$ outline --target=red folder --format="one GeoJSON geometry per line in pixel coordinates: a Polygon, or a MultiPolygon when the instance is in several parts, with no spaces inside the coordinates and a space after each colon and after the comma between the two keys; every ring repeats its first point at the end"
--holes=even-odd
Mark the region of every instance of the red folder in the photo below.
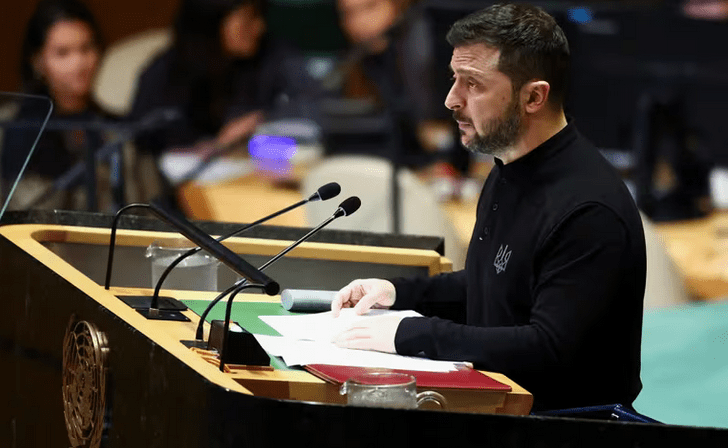
{"type": "Polygon", "coordinates": [[[407,370],[359,367],[319,364],[305,365],[305,369],[314,375],[328,382],[336,384],[342,384],[348,379],[361,374],[373,372],[391,372],[404,373],[414,376],[418,387],[456,389],[471,389],[501,391],[511,391],[511,386],[501,383],[478,371],[466,366],[454,371],[442,372],[411,371],[407,370]]]}

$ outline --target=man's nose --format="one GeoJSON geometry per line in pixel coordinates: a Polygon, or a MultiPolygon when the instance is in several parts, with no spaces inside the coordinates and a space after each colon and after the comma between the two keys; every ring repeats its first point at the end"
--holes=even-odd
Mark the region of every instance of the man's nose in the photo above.
{"type": "Polygon", "coordinates": [[[457,94],[455,82],[451,87],[449,91],[445,101],[445,105],[448,109],[452,110],[456,110],[461,109],[463,105],[462,98],[457,94]]]}

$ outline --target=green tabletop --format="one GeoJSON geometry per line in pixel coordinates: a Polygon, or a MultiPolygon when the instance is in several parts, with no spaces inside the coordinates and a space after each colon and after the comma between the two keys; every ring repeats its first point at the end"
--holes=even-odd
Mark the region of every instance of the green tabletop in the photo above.
{"type": "MultiPolygon", "coordinates": [[[[299,313],[292,313],[284,309],[280,303],[264,302],[237,302],[232,305],[231,319],[238,323],[248,331],[255,334],[262,334],[266,335],[279,336],[279,333],[260,320],[258,316],[273,315],[293,315],[299,313]]],[[[206,300],[183,300],[182,302],[199,315],[203,313],[210,301],[206,300]]],[[[207,321],[224,319],[225,310],[226,304],[222,301],[215,306],[206,319],[207,321]]]]}

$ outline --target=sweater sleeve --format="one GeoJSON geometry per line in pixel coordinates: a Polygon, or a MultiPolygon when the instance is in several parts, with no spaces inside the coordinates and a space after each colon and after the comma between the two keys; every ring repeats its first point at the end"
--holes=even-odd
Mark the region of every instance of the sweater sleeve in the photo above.
{"type": "Polygon", "coordinates": [[[626,276],[640,274],[628,271],[631,247],[624,223],[609,209],[603,206],[591,205],[574,211],[557,226],[540,246],[535,258],[532,288],[533,296],[529,323],[520,326],[484,327],[466,325],[437,317],[407,318],[402,321],[396,333],[395,346],[398,353],[406,355],[423,354],[431,358],[473,362],[479,368],[502,372],[518,382],[539,389],[544,379],[575,377],[577,370],[589,371],[620,358],[625,345],[604,336],[615,332],[613,327],[632,327],[623,315],[641,315],[641,304],[626,294],[623,286],[626,276]]]}
{"type": "Polygon", "coordinates": [[[410,279],[397,278],[392,280],[396,290],[396,300],[393,309],[411,309],[417,311],[426,316],[436,316],[456,322],[465,323],[466,297],[466,275],[464,270],[456,272],[442,274],[432,277],[418,277],[410,279]]]}

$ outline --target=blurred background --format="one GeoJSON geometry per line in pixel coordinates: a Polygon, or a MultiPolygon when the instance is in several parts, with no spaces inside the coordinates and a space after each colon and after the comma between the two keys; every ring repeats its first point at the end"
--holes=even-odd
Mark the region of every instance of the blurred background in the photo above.
{"type": "MultiPolygon", "coordinates": [[[[462,150],[444,100],[450,85],[448,66],[452,50],[443,37],[454,20],[493,2],[470,0],[75,0],[29,1],[4,4],[0,24],[0,91],[47,95],[56,105],[33,158],[9,203],[9,209],[58,208],[112,213],[125,203],[155,199],[193,219],[248,223],[303,198],[328,181],[340,182],[343,196],[358,195],[364,204],[355,217],[335,223],[350,230],[442,236],[454,269],[462,268],[474,223],[477,198],[493,161],[462,150]]],[[[667,423],[728,427],[728,309],[722,299],[728,297],[728,142],[725,110],[728,100],[728,0],[673,0],[669,1],[534,2],[553,14],[568,36],[572,53],[571,89],[565,107],[580,131],[593,141],[624,178],[642,212],[648,244],[648,272],[643,350],[643,391],[635,405],[639,411],[667,423]]],[[[0,145],[3,199],[8,195],[49,107],[37,99],[0,94],[0,145]]],[[[327,207],[311,208],[278,218],[273,225],[312,227],[331,213],[327,207]]]]}
{"type": "MultiPolygon", "coordinates": [[[[85,2],[96,18],[109,45],[119,40],[137,33],[150,29],[170,26],[178,6],[179,0],[163,0],[152,2],[133,0],[126,2],[117,2],[98,0],[93,0],[85,2]]],[[[20,75],[19,68],[21,53],[21,38],[25,33],[27,24],[38,4],[39,0],[31,0],[26,2],[14,2],[4,5],[4,11],[0,33],[3,44],[0,48],[0,58],[4,62],[0,68],[0,89],[4,91],[14,91],[18,89],[20,84],[20,75]]]]}

